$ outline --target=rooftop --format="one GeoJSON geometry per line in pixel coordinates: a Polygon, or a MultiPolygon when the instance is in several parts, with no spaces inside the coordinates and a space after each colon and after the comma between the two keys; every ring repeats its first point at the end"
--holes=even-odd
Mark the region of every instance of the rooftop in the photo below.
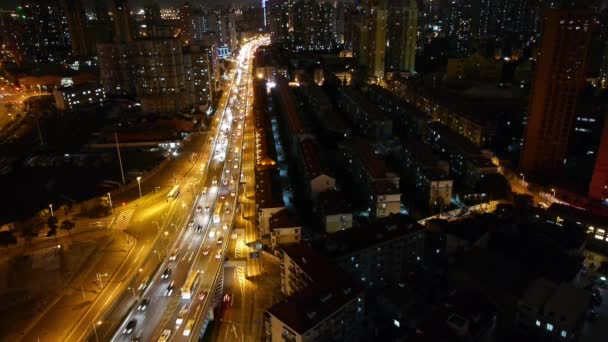
{"type": "Polygon", "coordinates": [[[300,334],[303,334],[334,313],[342,307],[362,295],[362,291],[354,286],[355,285],[345,284],[336,284],[331,288],[321,288],[314,286],[309,287],[298,294],[290,297],[272,306],[268,311],[272,315],[278,318],[281,322],[300,334]]]}
{"type": "Polygon", "coordinates": [[[348,98],[352,101],[366,113],[369,121],[389,121],[385,114],[374,105],[369,102],[364,98],[360,92],[351,87],[344,87],[340,90],[344,96],[348,98]]]}
{"type": "Polygon", "coordinates": [[[269,226],[271,230],[276,229],[288,228],[301,227],[301,225],[298,221],[296,216],[291,213],[286,209],[282,209],[276,213],[271,216],[269,222],[269,226]]]}
{"type": "Polygon", "coordinates": [[[434,132],[437,139],[445,142],[441,145],[446,149],[451,150],[455,152],[461,153],[470,158],[471,157],[481,156],[481,152],[479,148],[475,146],[472,142],[463,136],[455,132],[446,126],[438,122],[434,122],[429,125],[430,130],[434,132]]]}
{"type": "Polygon", "coordinates": [[[316,147],[314,143],[311,139],[307,139],[300,142],[301,149],[304,160],[304,164],[311,179],[313,179],[326,172],[322,166],[320,158],[316,147]]]}
{"type": "Polygon", "coordinates": [[[376,195],[393,195],[400,194],[400,191],[398,187],[393,183],[389,181],[384,181],[380,180],[382,181],[374,181],[371,186],[371,192],[376,195]]]}
{"type": "Polygon", "coordinates": [[[285,205],[282,198],[282,190],[279,175],[279,171],[275,169],[256,171],[256,203],[259,209],[270,208],[284,207],[285,205]]]}
{"type": "Polygon", "coordinates": [[[584,289],[578,288],[571,284],[567,283],[561,283],[546,304],[544,308],[544,316],[555,322],[559,322],[563,326],[567,326],[570,330],[576,327],[580,318],[585,316],[590,304],[591,296],[590,292],[584,289]]]}
{"type": "Polygon", "coordinates": [[[385,178],[387,175],[387,168],[384,160],[374,153],[374,151],[372,147],[367,140],[355,136],[352,140],[352,145],[353,157],[359,159],[363,165],[369,175],[374,178],[379,179],[385,178]]]}
{"type": "Polygon", "coordinates": [[[288,82],[284,79],[280,78],[274,90],[277,95],[276,97],[282,112],[286,117],[287,124],[291,134],[297,135],[307,133],[303,125],[299,116],[298,109],[293,96],[289,88],[288,82]]]}
{"type": "Polygon", "coordinates": [[[424,231],[424,228],[408,215],[391,215],[382,219],[378,219],[367,225],[356,228],[340,231],[326,237],[326,240],[318,247],[325,255],[331,258],[339,257],[376,246],[392,240],[419,233],[424,231]]]}
{"type": "Polygon", "coordinates": [[[328,191],[319,193],[318,201],[318,205],[321,209],[325,215],[352,213],[352,203],[346,200],[343,193],[339,191],[328,191]]]}

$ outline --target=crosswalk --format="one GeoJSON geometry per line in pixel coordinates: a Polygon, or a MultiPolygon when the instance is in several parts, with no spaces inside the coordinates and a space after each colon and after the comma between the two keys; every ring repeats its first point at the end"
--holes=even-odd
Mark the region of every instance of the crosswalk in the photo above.
{"type": "Polygon", "coordinates": [[[123,230],[127,228],[130,222],[135,209],[128,209],[120,212],[110,224],[108,228],[111,229],[119,230],[123,230]]]}

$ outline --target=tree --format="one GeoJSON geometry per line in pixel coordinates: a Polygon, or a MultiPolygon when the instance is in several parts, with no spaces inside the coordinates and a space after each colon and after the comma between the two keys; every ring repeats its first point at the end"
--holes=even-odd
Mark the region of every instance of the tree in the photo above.
{"type": "Polygon", "coordinates": [[[71,235],[71,230],[75,227],[75,223],[73,221],[67,220],[63,220],[65,221],[62,221],[60,229],[67,230],[71,235]]]}
{"type": "Polygon", "coordinates": [[[480,193],[484,193],[492,200],[505,199],[509,197],[511,193],[511,187],[509,182],[503,175],[499,174],[488,174],[483,177],[477,184],[477,191],[480,193]]]}
{"type": "Polygon", "coordinates": [[[3,231],[1,232],[0,233],[0,245],[3,246],[7,247],[10,244],[16,244],[17,242],[17,240],[13,233],[9,231],[3,231]]]}
{"type": "Polygon", "coordinates": [[[47,220],[47,226],[52,230],[56,230],[58,227],[58,219],[54,216],[50,216],[47,220]]]}

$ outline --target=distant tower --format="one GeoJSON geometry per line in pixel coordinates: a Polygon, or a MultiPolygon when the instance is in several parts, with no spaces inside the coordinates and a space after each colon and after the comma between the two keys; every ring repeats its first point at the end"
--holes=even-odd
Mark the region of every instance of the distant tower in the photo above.
{"type": "Polygon", "coordinates": [[[589,191],[589,197],[598,200],[608,200],[608,115],[607,113],[604,123],[604,128],[602,134],[601,140],[598,151],[589,191]]]}
{"type": "Polygon", "coordinates": [[[132,38],[130,22],[130,11],[129,6],[127,0],[114,0],[113,14],[114,16],[114,41],[118,43],[122,43],[131,42],[132,38]]]}
{"type": "Polygon", "coordinates": [[[591,12],[580,10],[548,10],[544,15],[541,41],[533,85],[529,102],[523,149],[520,160],[520,168],[527,174],[534,176],[546,176],[560,170],[563,166],[573,122],[577,98],[584,84],[586,61],[590,43],[593,18],[591,12]]]}
{"type": "Polygon", "coordinates": [[[387,22],[388,16],[387,5],[385,1],[370,1],[369,3],[366,28],[368,36],[368,72],[370,77],[379,78],[383,78],[385,71],[386,46],[387,36],[387,22]]]}
{"type": "Polygon", "coordinates": [[[62,0],[61,3],[65,15],[67,19],[68,28],[70,36],[70,40],[72,51],[72,56],[77,57],[88,56],[87,46],[85,38],[85,14],[80,0],[62,0]]]}
{"type": "Polygon", "coordinates": [[[393,71],[414,71],[416,50],[416,46],[418,27],[418,6],[416,0],[390,0],[389,4],[388,25],[387,35],[388,37],[388,44],[386,54],[387,58],[386,69],[393,71]]]}

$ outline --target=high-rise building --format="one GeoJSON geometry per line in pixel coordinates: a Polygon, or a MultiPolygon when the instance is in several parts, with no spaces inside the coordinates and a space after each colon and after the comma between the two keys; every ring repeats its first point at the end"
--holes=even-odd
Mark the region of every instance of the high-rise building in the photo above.
{"type": "Polygon", "coordinates": [[[129,5],[127,0],[114,0],[113,5],[114,41],[118,43],[127,43],[132,41],[132,31],[130,19],[130,10],[129,5]]]}
{"type": "Polygon", "coordinates": [[[591,39],[593,20],[591,12],[580,10],[549,10],[544,13],[543,21],[542,36],[534,79],[529,102],[523,148],[520,159],[520,169],[532,176],[551,175],[563,166],[573,123],[578,94],[584,85],[587,55],[591,39]]]}
{"type": "Polygon", "coordinates": [[[24,28],[23,21],[16,12],[10,11],[0,10],[0,46],[2,47],[0,50],[0,63],[9,62],[13,62],[20,63],[24,57],[24,51],[23,40],[24,28]]]}
{"type": "Polygon", "coordinates": [[[389,3],[388,26],[388,39],[386,57],[386,69],[392,71],[414,71],[415,63],[417,34],[418,30],[418,6],[416,0],[391,0],[389,3]]]}
{"type": "Polygon", "coordinates": [[[24,0],[17,9],[17,13],[24,22],[24,41],[23,43],[26,59],[32,62],[61,62],[69,53],[69,35],[67,27],[67,23],[62,9],[57,1],[49,0],[24,0]]]}
{"type": "Polygon", "coordinates": [[[89,53],[85,38],[85,14],[80,0],[61,0],[61,4],[66,18],[70,37],[70,41],[72,52],[72,56],[77,57],[87,56],[89,53]]]}
{"type": "Polygon", "coordinates": [[[293,20],[290,32],[291,38],[291,45],[289,48],[295,51],[325,51],[330,50],[336,46],[335,17],[335,9],[332,3],[328,2],[321,2],[314,0],[302,0],[294,2],[292,7],[293,15],[293,20]]]}
{"type": "Polygon", "coordinates": [[[607,113],[604,123],[604,128],[602,133],[601,140],[598,150],[597,157],[589,189],[589,197],[597,200],[606,201],[608,200],[608,115],[607,113]]]}
{"type": "Polygon", "coordinates": [[[371,0],[366,25],[368,37],[367,47],[368,57],[368,73],[370,77],[377,78],[383,78],[385,71],[386,46],[387,34],[387,25],[388,13],[386,3],[382,1],[377,3],[371,0]]]}
{"type": "Polygon", "coordinates": [[[161,13],[159,4],[156,2],[152,3],[150,3],[144,6],[144,11],[145,21],[149,23],[157,23],[161,21],[161,13]]]}
{"type": "Polygon", "coordinates": [[[268,0],[267,4],[269,26],[271,37],[271,41],[274,43],[284,43],[288,40],[290,25],[289,21],[290,13],[290,7],[292,6],[293,0],[268,0]]]}

